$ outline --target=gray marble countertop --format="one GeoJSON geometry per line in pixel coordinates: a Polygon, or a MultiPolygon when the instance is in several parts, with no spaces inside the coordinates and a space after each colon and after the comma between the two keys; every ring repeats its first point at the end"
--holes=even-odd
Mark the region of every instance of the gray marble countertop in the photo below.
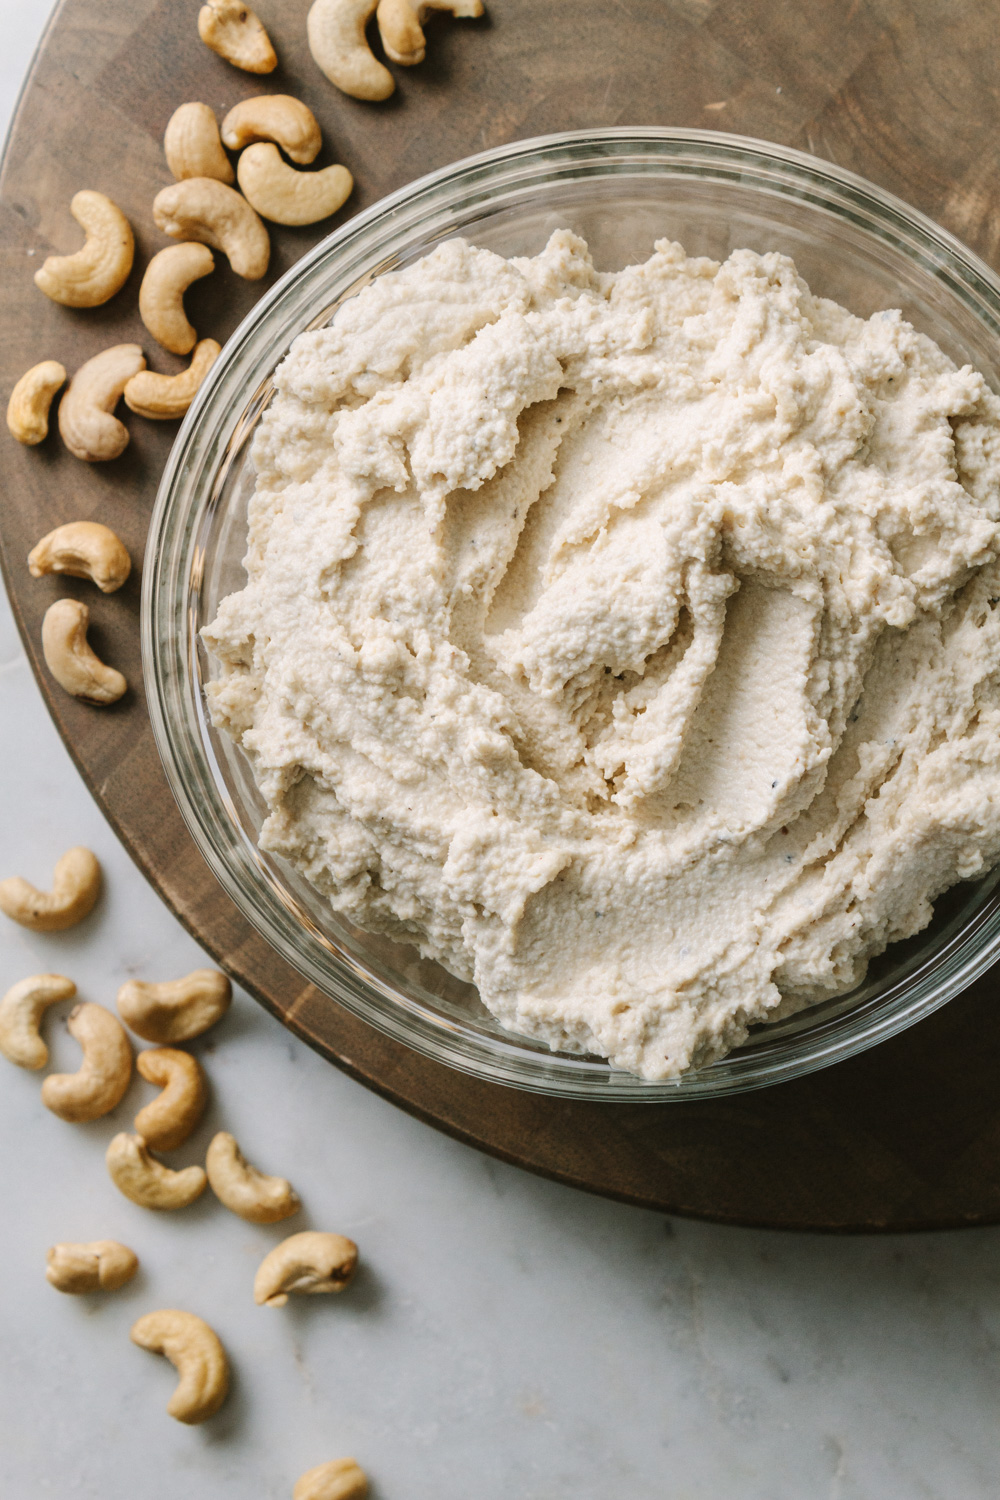
{"type": "MultiPolygon", "coordinates": [[[[181,1158],[195,1161],[215,1129],[230,1128],[256,1163],[292,1177],[305,1203],[301,1217],[267,1230],[242,1223],[209,1197],[176,1216],[147,1213],[122,1198],[106,1177],[102,1150],[151,1090],[136,1083],[113,1116],[87,1126],[68,1126],[41,1107],[38,1075],[0,1064],[0,1496],[84,1500],[286,1500],[300,1471],[333,1456],[353,1453],[372,1475],[374,1500],[984,1500],[1000,1493],[1000,1239],[994,1230],[875,1240],[793,1237],[676,1221],[585,1196],[488,1159],[416,1122],[335,1071],[242,994],[224,1022],[197,1047],[212,1081],[210,1113],[181,1158]],[[228,1405],[203,1428],[185,1429],[164,1414],[174,1372],[129,1342],[128,1327],[141,1312],[176,1305],[207,1316],[230,1351],[235,1377],[228,1405]],[[253,1307],[251,1285],[258,1259],[283,1233],[306,1226],[335,1228],[359,1241],[364,1267],[345,1296],[294,1301],[280,1312],[253,1307]],[[45,1248],[56,1240],[118,1237],[137,1249],[143,1268],[125,1291],[101,1297],[62,1297],[44,1281],[45,1248]]],[[[0,991],[28,973],[52,969],[75,977],[82,997],[110,1005],[124,977],[181,975],[201,961],[197,948],[140,878],[87,794],[45,713],[4,601],[0,601],[0,874],[21,873],[45,886],[54,859],[73,843],[89,844],[104,862],[107,889],[95,913],[74,931],[43,937],[0,919],[0,991]]],[[[7,119],[48,9],[46,0],[0,0],[0,116],[7,119]]],[[[55,1066],[76,1067],[77,1050],[61,1021],[49,1027],[55,1066]]]]}

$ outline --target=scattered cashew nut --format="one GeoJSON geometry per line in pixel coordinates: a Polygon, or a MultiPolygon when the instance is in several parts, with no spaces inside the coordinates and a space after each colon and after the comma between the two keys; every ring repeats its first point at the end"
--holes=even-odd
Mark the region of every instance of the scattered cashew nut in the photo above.
{"type": "Polygon", "coordinates": [[[150,1156],[143,1137],[122,1132],[112,1139],[106,1151],[106,1163],[112,1180],[122,1193],[139,1206],[163,1210],[175,1210],[188,1206],[203,1192],[207,1182],[206,1174],[200,1166],[193,1165],[178,1171],[170,1169],[150,1156]]]}
{"type": "Polygon", "coordinates": [[[191,242],[168,247],[157,253],[148,264],[139,291],[139,314],[147,329],[163,347],[176,354],[190,353],[197,341],[197,334],[184,312],[183,295],[193,282],[211,273],[215,265],[212,252],[207,245],[191,242]]]}
{"type": "Polygon", "coordinates": [[[70,599],[61,599],[51,605],[44,616],[42,630],[43,655],[51,673],[60,686],[71,695],[92,704],[103,706],[119,700],[127,689],[127,681],[121,673],[101,661],[89,645],[86,638],[89,621],[89,609],[84,603],[70,599]]]}
{"type": "Polygon", "coordinates": [[[260,1264],[254,1281],[254,1301],[259,1306],[282,1307],[291,1293],[319,1294],[340,1292],[348,1285],[355,1271],[358,1252],[354,1242],[338,1234],[305,1230],[284,1240],[269,1253],[260,1264]]]}
{"type": "Polygon", "coordinates": [[[320,127],[311,109],[299,99],[286,94],[259,95],[242,101],[232,108],[224,118],[221,129],[221,140],[230,150],[238,151],[255,142],[264,141],[276,142],[293,162],[304,166],[312,163],[321,148],[322,140],[320,127]]]}
{"type": "Polygon", "coordinates": [[[7,406],[7,426],[12,435],[24,445],[33,446],[42,442],[48,434],[48,418],[52,400],[66,379],[66,369],[56,360],[45,360],[32,367],[20,377],[13,389],[7,406]]]}
{"type": "Polygon", "coordinates": [[[342,91],[353,97],[371,101],[385,100],[394,92],[395,82],[389,70],[375,58],[366,40],[365,29],[379,0],[314,0],[307,18],[307,32],[310,51],[321,71],[342,91]]]}
{"type": "Polygon", "coordinates": [[[238,182],[247,200],[264,218],[285,225],[304,225],[314,223],[335,213],[344,203],[353,189],[353,177],[348,169],[340,165],[332,165],[318,172],[299,171],[282,160],[278,147],[270,143],[258,143],[245,148],[238,161],[238,182]]]}
{"type": "Polygon", "coordinates": [[[102,193],[86,190],[75,193],[69,209],[87,235],[84,246],[73,255],[48,257],[34,276],[34,282],[49,298],[63,305],[76,308],[88,308],[103,304],[122,288],[130,273],[134,256],[134,239],[128,220],[113,202],[102,193]]]}
{"type": "Polygon", "coordinates": [[[10,1061],[22,1067],[34,1070],[44,1067],[48,1059],[48,1049],[39,1032],[40,1021],[46,1009],[56,1003],[73,998],[77,991],[73,981],[60,975],[40,974],[25,979],[12,986],[0,1001],[0,1051],[10,1061]]]}
{"type": "Polygon", "coordinates": [[[66,523],[50,532],[39,541],[28,555],[28,566],[32,577],[39,578],[51,573],[89,579],[104,593],[111,593],[123,586],[131,571],[131,561],[128,551],[115,532],[100,523],[85,521],[66,523]]]}
{"type": "Polygon", "coordinates": [[[124,397],[127,406],[138,415],[153,420],[166,420],[183,417],[204,379],[221,352],[221,346],[213,339],[208,338],[199,342],[195,347],[189,367],[177,375],[171,376],[146,370],[133,377],[125,388],[124,397]]]}
{"type": "Polygon", "coordinates": [[[425,60],[426,41],[422,27],[429,11],[447,11],[457,18],[476,18],[483,14],[482,0],[378,0],[377,19],[383,44],[390,59],[403,66],[412,66],[425,60]]]}
{"type": "Polygon", "coordinates": [[[210,1143],[206,1158],[206,1169],[209,1182],[215,1194],[228,1209],[249,1222],[266,1224],[278,1222],[298,1212],[301,1206],[298,1196],[287,1180],[262,1173],[245,1160],[233,1136],[227,1132],[219,1132],[210,1143]]]}
{"type": "Polygon", "coordinates": [[[366,1500],[368,1493],[368,1483],[366,1475],[353,1458],[342,1458],[323,1463],[302,1474],[294,1486],[293,1500],[366,1500]]]}
{"type": "Polygon", "coordinates": [[[270,243],[267,230],[250,204],[234,189],[212,178],[190,178],[161,190],[154,199],[153,215],[157,228],[176,239],[201,242],[221,251],[227,256],[234,271],[245,279],[256,280],[266,273],[270,254],[270,243]]]}
{"type": "Polygon", "coordinates": [[[232,987],[229,978],[217,970],[199,969],[178,980],[158,983],[129,980],[118,990],[117,1003],[120,1015],[130,1029],[146,1040],[162,1044],[170,1044],[190,1040],[204,1033],[220,1019],[231,1003],[232,987]]]}
{"type": "Polygon", "coordinates": [[[189,1138],[201,1117],[208,1099],[204,1073],[197,1059],[185,1052],[167,1047],[141,1050],[136,1057],[137,1070],[146,1081],[158,1085],[163,1092],[137,1113],[134,1123],[136,1132],[143,1138],[150,1149],[161,1151],[173,1151],[189,1138]]]}
{"type": "Polygon", "coordinates": [[[112,413],[129,380],[145,366],[146,361],[138,344],[121,344],[105,350],[88,360],[74,375],[60,404],[58,416],[59,431],[67,447],[73,455],[87,462],[109,461],[119,456],[129,444],[129,431],[112,413]]]}
{"type": "Polygon", "coordinates": [[[231,185],[235,179],[233,168],[223,148],[214,111],[206,103],[190,102],[181,105],[170,118],[164,136],[164,148],[169,170],[178,181],[194,177],[210,177],[231,185]]]}
{"type": "Polygon", "coordinates": [[[84,1051],[82,1067],[74,1074],[51,1074],[43,1083],[41,1094],[43,1104],[62,1119],[75,1123],[86,1122],[100,1118],[115,1108],[128,1089],[132,1068],[132,1051],[127,1035],[119,1020],[103,1007],[90,1002],[75,1006],[68,1019],[68,1030],[84,1051]]]}
{"type": "Polygon", "coordinates": [[[82,846],[75,846],[66,852],[54,866],[52,891],[42,892],[21,877],[11,877],[0,881],[0,910],[21,925],[36,931],[49,932],[65,930],[79,922],[89,914],[97,900],[101,883],[100,865],[91,851],[82,846]]]}
{"type": "Polygon", "coordinates": [[[198,24],[199,35],[206,46],[237,67],[245,71],[261,74],[272,72],[277,65],[277,57],[267,32],[262,23],[253,10],[239,0],[209,0],[199,11],[198,24]]]}
{"type": "Polygon", "coordinates": [[[116,1290],[132,1279],[138,1268],[138,1258],[130,1248],[112,1239],[86,1243],[61,1243],[50,1248],[47,1253],[46,1280],[59,1291],[72,1294],[79,1294],[105,1290],[116,1290]]]}
{"type": "Polygon", "coordinates": [[[154,1353],[165,1355],[177,1369],[180,1380],[167,1406],[167,1412],[179,1421],[191,1425],[200,1423],[213,1415],[222,1404],[228,1391],[229,1377],[228,1363],[222,1344],[210,1326],[194,1314],[177,1310],[160,1310],[141,1317],[131,1328],[130,1337],[135,1344],[154,1353]]]}

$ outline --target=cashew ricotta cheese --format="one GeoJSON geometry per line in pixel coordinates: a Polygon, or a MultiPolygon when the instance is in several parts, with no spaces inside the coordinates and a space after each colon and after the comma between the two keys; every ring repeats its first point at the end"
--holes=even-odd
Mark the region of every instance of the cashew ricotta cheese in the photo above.
{"type": "Polygon", "coordinates": [[[469,981],[504,1026],[563,1050],[597,1053],[650,1080],[716,1059],[745,1038],[747,1027],[852,988],[873,955],[928,924],[935,896],[1000,858],[1000,403],[973,368],[959,368],[892,310],[864,319],[812,294],[786,256],[736,251],[723,266],[662,241],[646,263],[601,275],[578,237],[559,231],[536,258],[508,260],[455,239],[399,273],[383,275],[341,308],[330,327],[300,335],[276,376],[277,392],[256,436],[245,588],[225,600],[205,637],[216,659],[211,712],[248,755],[269,809],[260,844],[291,861],[354,924],[401,938],[469,981]]]}

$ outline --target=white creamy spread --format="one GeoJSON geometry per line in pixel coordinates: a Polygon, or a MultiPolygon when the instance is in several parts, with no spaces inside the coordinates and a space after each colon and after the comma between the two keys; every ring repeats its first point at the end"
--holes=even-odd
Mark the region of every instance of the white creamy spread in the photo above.
{"type": "Polygon", "coordinates": [[[406,940],[475,986],[503,1026],[655,1080],[713,1059],[743,1041],[748,1026],[856,986],[873,954],[927,925],[936,895],[1000,858],[1000,402],[971,367],[960,368],[891,310],[864,320],[810,292],[786,256],[738,251],[722,266],[663,241],[646,263],[601,275],[578,237],[559,231],[536,258],[508,260],[455,239],[399,273],[382,275],[291,348],[254,445],[246,588],[226,599],[205,635],[219,672],[209,691],[213,717],[245,750],[270,811],[260,844],[291,861],[352,923],[406,940]]]}

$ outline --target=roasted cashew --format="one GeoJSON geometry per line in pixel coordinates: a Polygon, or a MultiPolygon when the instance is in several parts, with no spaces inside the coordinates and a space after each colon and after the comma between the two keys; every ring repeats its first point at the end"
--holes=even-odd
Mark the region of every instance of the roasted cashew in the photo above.
{"type": "Polygon", "coordinates": [[[137,1113],[134,1123],[136,1132],[143,1138],[150,1149],[161,1151],[173,1151],[188,1138],[200,1120],[207,1100],[207,1091],[204,1073],[197,1059],[185,1052],[169,1048],[143,1049],[137,1054],[136,1064],[139,1072],[146,1081],[160,1086],[162,1093],[137,1113]]]}
{"type": "Polygon", "coordinates": [[[142,1316],[130,1329],[130,1338],[138,1346],[168,1358],[178,1371],[179,1382],[167,1406],[167,1412],[180,1422],[194,1425],[212,1416],[222,1404],[228,1391],[229,1375],[227,1358],[220,1341],[210,1326],[194,1314],[177,1310],[162,1310],[142,1316]]]}
{"type": "Polygon", "coordinates": [[[52,1074],[43,1082],[41,1094],[43,1104],[62,1119],[75,1123],[92,1121],[108,1113],[116,1107],[128,1089],[132,1068],[132,1051],[126,1032],[116,1017],[103,1007],[89,1001],[75,1006],[68,1019],[68,1030],[80,1045],[83,1052],[83,1063],[78,1072],[71,1074],[52,1074]]]}
{"type": "Polygon", "coordinates": [[[164,148],[168,166],[177,181],[195,177],[210,177],[231,185],[235,179],[233,168],[223,148],[214,111],[206,103],[190,102],[181,105],[170,118],[164,136],[164,148]]]}
{"type": "Polygon", "coordinates": [[[202,242],[226,254],[234,271],[245,279],[256,280],[266,273],[270,254],[270,243],[267,230],[249,203],[234,189],[211,178],[191,178],[161,190],[154,199],[153,215],[157,228],[176,239],[202,242]]]}
{"type": "Polygon", "coordinates": [[[140,416],[154,420],[166,420],[182,417],[192,402],[202,382],[221,352],[221,346],[212,338],[201,340],[195,347],[189,367],[175,376],[171,376],[147,370],[135,376],[125,388],[124,399],[129,408],[140,416]]]}
{"type": "Polygon", "coordinates": [[[28,566],[32,577],[39,578],[51,573],[90,579],[104,594],[114,592],[124,584],[131,572],[131,560],[127,550],[116,533],[102,524],[88,521],[77,521],[60,526],[43,537],[28,554],[28,566]]]}
{"type": "Polygon", "coordinates": [[[46,1278],[52,1286],[64,1293],[78,1294],[104,1290],[116,1290],[128,1282],[138,1270],[138,1259],[130,1248],[112,1239],[86,1243],[61,1243],[50,1248],[47,1253],[46,1278]]]}
{"type": "Polygon", "coordinates": [[[278,147],[270,143],[257,143],[243,150],[238,163],[238,182],[247,200],[265,218],[284,225],[304,225],[313,223],[336,213],[353,190],[353,177],[342,165],[332,165],[318,172],[299,171],[282,160],[278,147]]]}
{"type": "Polygon", "coordinates": [[[163,347],[176,354],[186,354],[193,349],[197,341],[197,334],[184,312],[183,295],[193,282],[211,273],[215,265],[214,258],[208,246],[194,241],[168,247],[157,253],[148,264],[139,291],[139,314],[147,329],[163,347]]]}
{"type": "Polygon", "coordinates": [[[378,0],[377,19],[383,44],[390,59],[403,66],[412,66],[425,60],[426,40],[422,27],[429,11],[447,11],[457,18],[476,18],[483,14],[482,0],[378,0]]]}
{"type": "Polygon", "coordinates": [[[207,1182],[206,1174],[200,1166],[193,1165],[178,1171],[168,1168],[150,1156],[143,1137],[122,1132],[112,1139],[106,1151],[106,1163],[112,1180],[122,1193],[137,1205],[153,1209],[174,1210],[188,1206],[203,1192],[207,1182]]]}
{"type": "Polygon", "coordinates": [[[378,0],[314,0],[307,18],[307,32],[310,51],[319,68],[342,91],[353,97],[371,101],[385,100],[394,92],[395,84],[392,74],[372,53],[365,35],[366,25],[375,11],[378,0]]]}
{"type": "Polygon", "coordinates": [[[108,461],[118,457],[129,443],[129,431],[112,413],[130,378],[145,367],[145,359],[138,344],[122,344],[103,351],[86,362],[74,375],[60,404],[58,416],[59,431],[68,449],[77,457],[88,462],[108,461]]]}
{"type": "Polygon", "coordinates": [[[206,1158],[206,1169],[210,1185],[218,1199],[231,1211],[247,1221],[257,1223],[275,1223],[297,1213],[301,1206],[299,1198],[287,1180],[262,1173],[245,1160],[233,1136],[227,1132],[219,1132],[210,1143],[206,1158]]]}
{"type": "Polygon", "coordinates": [[[127,689],[126,679],[120,672],[102,662],[91,649],[86,638],[89,621],[89,609],[84,603],[69,599],[61,599],[51,605],[44,616],[42,631],[43,655],[54,678],[69,694],[89,703],[103,706],[117,701],[127,689]]]}
{"type": "Polygon", "coordinates": [[[85,190],[75,193],[70,206],[72,215],[85,231],[87,237],[83,248],[73,255],[48,257],[34,276],[34,283],[52,300],[69,307],[88,308],[103,304],[122,288],[130,273],[134,256],[134,240],[129,222],[113,202],[102,193],[85,190]]]}
{"type": "Polygon", "coordinates": [[[231,150],[238,151],[256,141],[275,141],[291,160],[301,165],[308,165],[315,159],[322,145],[321,130],[314,114],[301,100],[287,94],[259,95],[242,101],[232,108],[224,118],[221,129],[222,142],[231,150]]]}
{"type": "Polygon", "coordinates": [[[288,1238],[275,1247],[262,1261],[255,1276],[254,1297],[256,1304],[280,1307],[286,1303],[289,1293],[315,1294],[340,1292],[347,1286],[353,1276],[357,1261],[357,1247],[354,1242],[338,1234],[305,1230],[288,1238]]]}
{"type": "Polygon", "coordinates": [[[267,32],[256,13],[239,0],[209,0],[199,11],[198,28],[200,37],[209,48],[237,67],[245,71],[261,74],[272,72],[277,65],[277,57],[267,32]]]}
{"type": "Polygon", "coordinates": [[[368,1493],[368,1484],[366,1475],[353,1458],[341,1458],[319,1465],[302,1474],[294,1486],[293,1500],[366,1500],[368,1493]]]}
{"type": "Polygon", "coordinates": [[[178,980],[158,983],[128,981],[118,990],[117,1003],[122,1020],[139,1036],[156,1043],[169,1044],[190,1040],[204,1033],[221,1018],[231,1003],[232,987],[228,977],[215,969],[199,969],[178,980]]]}
{"type": "Polygon", "coordinates": [[[48,932],[65,930],[79,922],[90,913],[97,899],[101,884],[100,865],[92,852],[82,846],[75,846],[66,852],[54,866],[52,891],[42,892],[21,877],[11,877],[0,881],[0,910],[21,925],[36,931],[48,932]]]}
{"type": "Polygon", "coordinates": [[[24,445],[33,446],[42,442],[48,434],[48,418],[52,400],[66,379],[66,369],[56,360],[45,360],[35,365],[22,375],[13,388],[7,407],[7,426],[12,435],[24,445]]]}
{"type": "Polygon", "coordinates": [[[39,1025],[45,1010],[53,1004],[73,997],[77,991],[74,982],[62,976],[51,974],[38,974],[25,979],[12,986],[0,1001],[0,1052],[12,1062],[22,1067],[34,1070],[44,1067],[48,1059],[48,1049],[40,1034],[39,1025]]]}

